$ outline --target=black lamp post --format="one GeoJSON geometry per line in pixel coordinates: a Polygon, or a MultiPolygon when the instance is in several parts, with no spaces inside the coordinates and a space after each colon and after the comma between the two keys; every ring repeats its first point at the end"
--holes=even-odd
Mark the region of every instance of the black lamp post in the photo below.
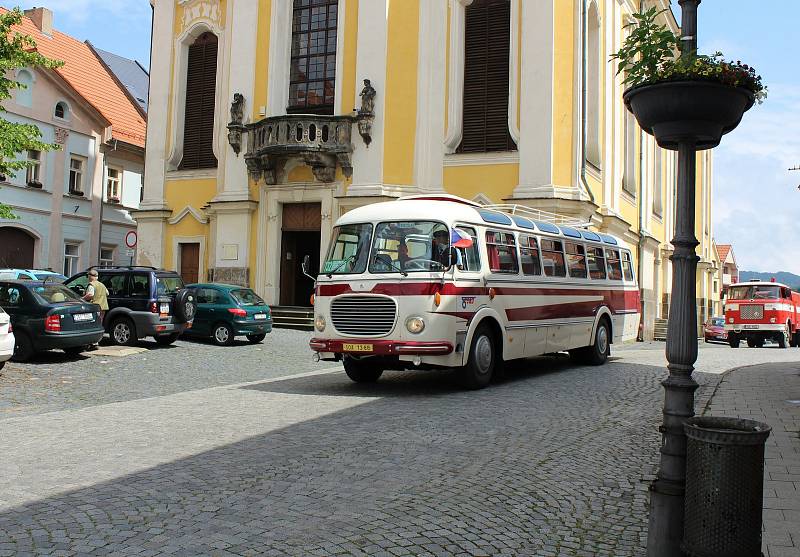
{"type": "MultiPolygon", "coordinates": [[[[675,249],[671,259],[673,268],[672,291],[666,349],[669,375],[662,383],[665,393],[663,410],[661,458],[657,478],[652,485],[648,545],[648,557],[670,557],[683,555],[681,545],[684,535],[684,497],[686,485],[686,437],[683,424],[694,415],[694,393],[698,386],[692,377],[698,350],[697,337],[696,272],[699,259],[696,254],[695,217],[696,151],[718,146],[722,135],[737,127],[743,114],[754,102],[753,93],[745,89],[702,80],[684,80],[663,82],[631,88],[624,95],[625,104],[634,114],[643,130],[653,135],[662,148],[678,151],[675,235],[672,242],[675,249]]],[[[697,50],[697,8],[701,0],[679,0],[682,9],[680,50],[683,57],[694,57],[697,50]]]]}

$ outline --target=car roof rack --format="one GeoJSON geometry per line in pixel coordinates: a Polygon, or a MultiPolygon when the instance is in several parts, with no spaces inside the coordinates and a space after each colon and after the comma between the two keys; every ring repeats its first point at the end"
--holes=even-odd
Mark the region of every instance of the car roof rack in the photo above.
{"type": "Polygon", "coordinates": [[[532,208],[517,204],[490,204],[481,206],[481,208],[502,212],[507,214],[524,216],[537,221],[545,222],[556,225],[562,225],[577,228],[587,228],[591,225],[591,221],[573,217],[569,217],[550,212],[532,208]]]}

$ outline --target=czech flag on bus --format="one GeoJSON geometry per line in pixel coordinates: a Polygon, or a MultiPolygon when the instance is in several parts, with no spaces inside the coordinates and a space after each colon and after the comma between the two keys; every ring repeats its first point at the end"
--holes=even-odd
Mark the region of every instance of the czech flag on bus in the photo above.
{"type": "Polygon", "coordinates": [[[451,245],[458,248],[468,248],[472,246],[473,242],[470,236],[465,232],[454,227],[451,231],[451,245]]]}

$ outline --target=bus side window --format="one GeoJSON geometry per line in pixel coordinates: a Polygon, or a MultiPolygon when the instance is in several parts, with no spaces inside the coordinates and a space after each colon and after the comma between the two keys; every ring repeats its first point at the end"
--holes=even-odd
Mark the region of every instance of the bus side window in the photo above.
{"type": "Polygon", "coordinates": [[[520,257],[522,270],[525,275],[541,275],[542,273],[536,237],[520,235],[520,257]]]}
{"type": "Polygon", "coordinates": [[[576,243],[567,242],[566,245],[567,261],[570,277],[577,278],[587,278],[587,270],[586,259],[584,254],[585,250],[584,246],[576,243]]]}
{"type": "Polygon", "coordinates": [[[599,247],[590,247],[587,248],[588,256],[588,266],[591,279],[600,280],[606,279],[606,270],[603,249],[599,247]]]}
{"type": "Polygon", "coordinates": [[[632,264],[630,252],[622,251],[623,259],[623,267],[624,277],[626,281],[633,281],[634,277],[632,264]]]}
{"type": "Polygon", "coordinates": [[[477,233],[474,228],[461,226],[456,226],[456,228],[469,234],[472,240],[472,246],[465,248],[457,248],[461,254],[459,270],[471,272],[479,271],[481,267],[479,253],[477,233]]]}
{"type": "Polygon", "coordinates": [[[518,266],[516,246],[513,233],[494,231],[486,231],[486,244],[490,270],[493,272],[518,273],[518,266]]]}
{"type": "Polygon", "coordinates": [[[606,249],[608,272],[608,278],[611,280],[622,280],[623,275],[619,251],[616,250],[606,249]]]}
{"type": "Polygon", "coordinates": [[[544,271],[546,276],[566,277],[566,268],[562,243],[561,241],[541,239],[541,252],[544,271]]]}

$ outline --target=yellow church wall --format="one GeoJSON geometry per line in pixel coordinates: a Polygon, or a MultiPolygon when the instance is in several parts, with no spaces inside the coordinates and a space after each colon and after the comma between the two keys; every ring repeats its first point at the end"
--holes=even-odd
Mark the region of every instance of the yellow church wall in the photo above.
{"type": "Polygon", "coordinates": [[[554,117],[553,148],[553,180],[556,185],[567,186],[573,184],[574,136],[574,117],[575,111],[574,82],[574,47],[575,41],[574,0],[561,0],[554,4],[554,17],[556,24],[554,39],[554,99],[553,103],[554,117]]]}
{"type": "Polygon", "coordinates": [[[254,81],[254,90],[251,98],[253,99],[251,108],[252,114],[252,120],[256,121],[262,118],[259,112],[260,107],[266,106],[268,93],[268,68],[270,36],[270,17],[272,4],[271,0],[259,0],[258,17],[256,63],[254,81]]]}
{"type": "Polygon", "coordinates": [[[342,112],[345,113],[356,107],[356,64],[358,29],[358,2],[351,1],[346,3],[345,10],[344,35],[344,56],[343,54],[344,67],[341,78],[343,80],[342,91],[342,112]]]}
{"type": "MultiPolygon", "coordinates": [[[[203,180],[175,180],[166,182],[164,194],[167,206],[173,208],[173,216],[181,211],[188,205],[196,210],[200,210],[216,193],[216,180],[211,179],[203,180]]],[[[174,237],[191,236],[206,236],[208,247],[208,225],[200,223],[192,215],[187,215],[176,224],[168,224],[166,228],[166,236],[164,240],[164,256],[163,261],[166,268],[172,266],[174,254],[172,241],[174,237]]],[[[208,269],[208,249],[206,249],[204,268],[208,269]]]]}
{"type": "Polygon", "coordinates": [[[468,199],[472,199],[479,194],[484,194],[496,203],[502,203],[503,199],[511,197],[514,189],[519,180],[519,164],[498,164],[489,166],[466,166],[448,167],[444,168],[444,188],[448,193],[468,199]]]}
{"type": "Polygon", "coordinates": [[[387,43],[386,96],[385,105],[384,140],[386,146],[384,150],[384,182],[391,184],[411,184],[413,180],[417,101],[417,76],[419,16],[419,0],[404,0],[404,2],[390,2],[389,8],[387,43]]]}

